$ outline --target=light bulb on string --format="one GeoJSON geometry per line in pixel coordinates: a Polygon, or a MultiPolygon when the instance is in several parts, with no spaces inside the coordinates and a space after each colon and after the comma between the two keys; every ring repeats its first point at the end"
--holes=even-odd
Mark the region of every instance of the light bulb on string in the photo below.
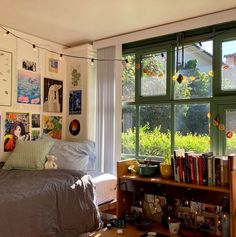
{"type": "Polygon", "coordinates": [[[32,44],[33,50],[33,51],[37,51],[36,45],[34,44],[32,44]]]}
{"type": "Polygon", "coordinates": [[[10,32],[9,31],[5,31],[7,32],[4,32],[3,36],[7,37],[5,36],[9,35],[10,32]]]}
{"type": "Polygon", "coordinates": [[[91,58],[91,62],[90,63],[92,67],[94,64],[94,58],[91,58]]]}
{"type": "Polygon", "coordinates": [[[62,60],[63,54],[61,52],[59,59],[61,62],[62,60]]]}

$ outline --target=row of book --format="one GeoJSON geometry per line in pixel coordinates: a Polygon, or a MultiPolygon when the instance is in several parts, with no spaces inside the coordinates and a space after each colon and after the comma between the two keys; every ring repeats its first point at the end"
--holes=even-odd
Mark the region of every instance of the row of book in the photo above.
{"type": "Polygon", "coordinates": [[[183,149],[174,150],[174,154],[171,159],[172,171],[173,179],[178,182],[183,182],[192,184],[196,184],[214,186],[229,186],[229,171],[235,169],[236,161],[236,155],[220,156],[214,156],[213,152],[209,152],[200,154],[196,154],[193,152],[187,152],[183,149]]]}

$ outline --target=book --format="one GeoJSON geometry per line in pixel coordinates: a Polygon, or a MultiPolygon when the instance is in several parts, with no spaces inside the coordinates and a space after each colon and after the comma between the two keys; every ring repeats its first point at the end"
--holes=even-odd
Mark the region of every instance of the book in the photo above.
{"type": "Polygon", "coordinates": [[[215,156],[215,186],[221,186],[221,157],[217,156],[216,158],[215,156]]]}
{"type": "Polygon", "coordinates": [[[203,185],[208,185],[208,157],[213,157],[213,152],[206,152],[208,153],[203,153],[202,156],[202,169],[203,181],[203,185]]]}

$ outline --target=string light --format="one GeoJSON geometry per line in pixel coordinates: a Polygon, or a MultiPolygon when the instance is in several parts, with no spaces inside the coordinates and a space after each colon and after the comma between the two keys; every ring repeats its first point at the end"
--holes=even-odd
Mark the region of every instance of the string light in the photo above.
{"type": "Polygon", "coordinates": [[[9,31],[5,31],[3,35],[6,37],[6,36],[10,34],[10,32],[9,31]]]}
{"type": "Polygon", "coordinates": [[[36,46],[35,44],[32,44],[33,50],[36,51],[37,51],[36,46]]]}
{"type": "MultiPolygon", "coordinates": [[[[37,45],[19,36],[14,33],[11,32],[4,27],[0,25],[0,29],[1,27],[5,32],[4,31],[4,36],[6,36],[10,34],[18,39],[19,39],[31,45],[32,45],[34,51],[37,51],[37,49],[41,49],[49,52],[52,53],[72,58],[82,59],[91,60],[91,64],[93,64],[95,60],[98,61],[104,61],[102,62],[108,61],[112,61],[125,62],[127,66],[128,65],[129,65],[128,59],[122,60],[124,59],[119,59],[115,58],[113,59],[109,59],[103,58],[105,59],[93,58],[85,57],[81,56],[77,56],[66,54],[61,54],[55,51],[49,50],[48,48],[37,45]]],[[[235,30],[235,28],[233,26],[232,28],[222,31],[215,33],[211,36],[205,39],[202,40],[207,41],[212,39],[218,35],[228,32],[231,30],[235,30]]],[[[161,53],[161,55],[163,59],[165,58],[163,53],[161,53]]],[[[200,41],[199,43],[200,47],[202,44],[200,41]]],[[[58,59],[61,60],[62,56],[58,59]]],[[[183,37],[182,39],[182,43],[183,45],[183,37]]],[[[182,51],[184,50],[182,45],[182,51]]],[[[177,48],[177,53],[178,51],[178,47],[177,48]]],[[[183,58],[182,59],[182,64],[183,62],[183,58]]],[[[177,67],[176,69],[178,68],[178,64],[177,67]]],[[[177,70],[176,70],[176,72],[179,71],[177,70]]],[[[178,43],[176,44],[178,45],[178,43]]],[[[183,57],[183,55],[181,56],[183,57]]]]}
{"type": "Polygon", "coordinates": [[[90,63],[93,67],[94,63],[94,58],[91,58],[91,63],[90,63]]]}
{"type": "Polygon", "coordinates": [[[61,52],[59,59],[61,62],[62,60],[63,54],[61,52]]]}

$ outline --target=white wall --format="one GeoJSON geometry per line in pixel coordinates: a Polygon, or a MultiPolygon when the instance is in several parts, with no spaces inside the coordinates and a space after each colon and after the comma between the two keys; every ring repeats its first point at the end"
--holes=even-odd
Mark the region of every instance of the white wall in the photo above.
{"type": "MultiPolygon", "coordinates": [[[[32,50],[32,45],[29,44],[20,39],[18,39],[14,36],[10,34],[5,37],[3,34],[4,30],[1,30],[0,35],[0,50],[4,50],[12,53],[12,106],[0,106],[1,121],[0,150],[0,159],[3,160],[9,155],[9,152],[3,152],[3,148],[4,140],[3,142],[4,130],[4,112],[16,112],[37,113],[41,113],[41,133],[42,131],[42,114],[49,115],[48,113],[43,113],[43,106],[39,105],[35,105],[21,104],[17,103],[17,74],[19,69],[22,70],[22,61],[27,60],[36,62],[37,72],[41,74],[41,105],[43,102],[43,78],[45,77],[53,79],[62,80],[64,85],[63,92],[63,113],[55,113],[50,115],[63,116],[63,126],[62,137],[65,137],[65,117],[67,108],[66,99],[66,66],[65,60],[59,63],[59,74],[51,73],[48,70],[48,57],[58,58],[58,55],[54,55],[45,50],[41,49],[37,50],[36,52],[32,50]]],[[[10,29],[8,29],[9,31],[33,44],[37,45],[52,51],[60,53],[63,49],[63,46],[23,33],[10,29]]],[[[1,87],[1,81],[0,84],[1,87]]]]}

